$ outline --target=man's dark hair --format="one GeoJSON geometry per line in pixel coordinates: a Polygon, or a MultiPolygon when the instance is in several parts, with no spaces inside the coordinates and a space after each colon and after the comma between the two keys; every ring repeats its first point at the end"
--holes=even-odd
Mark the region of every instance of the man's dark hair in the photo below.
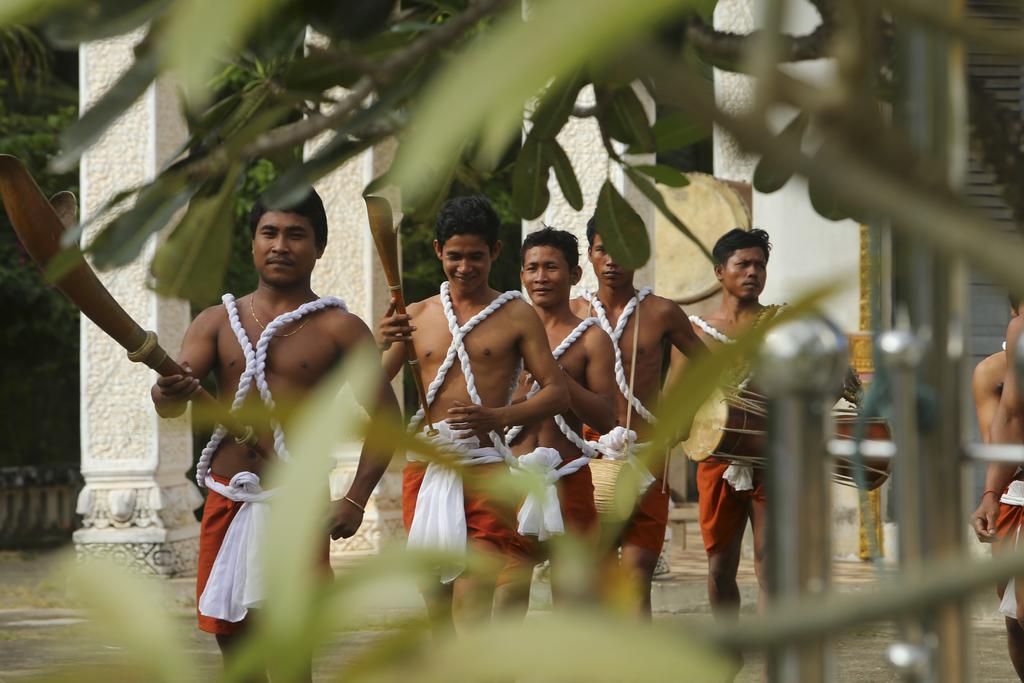
{"type": "Polygon", "coordinates": [[[1011,291],[1009,294],[1009,302],[1012,309],[1018,314],[1022,313],[1021,309],[1022,299],[1023,297],[1019,293],[1011,291]]]}
{"type": "Polygon", "coordinates": [[[542,229],[528,234],[523,240],[521,248],[521,263],[525,265],[525,255],[530,248],[542,246],[554,247],[560,250],[563,254],[570,270],[576,268],[579,264],[579,247],[577,237],[569,232],[548,226],[542,229]]]}
{"type": "Polygon", "coordinates": [[[303,198],[298,202],[287,206],[269,205],[262,194],[256,199],[250,212],[249,222],[251,235],[255,238],[256,229],[262,216],[266,213],[272,211],[279,211],[297,214],[307,219],[312,226],[314,232],[316,245],[320,248],[326,247],[328,234],[327,220],[324,206],[321,198],[313,188],[309,187],[303,198]]]}
{"type": "Polygon", "coordinates": [[[498,243],[501,221],[488,199],[481,195],[450,198],[442,207],[436,220],[435,235],[438,242],[442,247],[448,239],[457,235],[476,235],[482,237],[491,248],[498,243]]]}
{"type": "Polygon", "coordinates": [[[591,247],[593,246],[594,240],[597,233],[596,226],[596,213],[594,217],[593,215],[587,222],[586,231],[586,236],[588,241],[588,245],[591,247]]]}
{"type": "Polygon", "coordinates": [[[770,255],[771,247],[768,233],[760,229],[752,229],[748,231],[741,228],[734,228],[722,236],[715,244],[712,250],[712,255],[716,264],[724,266],[733,253],[738,250],[756,247],[762,249],[767,263],[770,255]]]}

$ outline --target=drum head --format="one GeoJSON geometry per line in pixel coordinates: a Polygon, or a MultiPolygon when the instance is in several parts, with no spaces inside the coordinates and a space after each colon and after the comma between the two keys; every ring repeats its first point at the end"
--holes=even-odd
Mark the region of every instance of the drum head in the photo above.
{"type": "Polygon", "coordinates": [[[694,418],[689,437],[680,444],[689,459],[698,462],[705,460],[716,452],[722,440],[728,415],[728,407],[724,395],[720,389],[716,389],[698,410],[694,418]]]}
{"type": "MultiPolygon", "coordinates": [[[[688,173],[689,185],[679,188],[658,186],[668,207],[696,236],[710,250],[719,237],[733,228],[750,229],[751,220],[749,210],[740,195],[729,185],[709,175],[698,173],[688,173]]],[[[720,286],[714,274],[712,265],[696,245],[657,211],[655,222],[655,251],[657,258],[655,273],[656,291],[663,296],[684,304],[700,301],[717,292],[720,286]]]]}

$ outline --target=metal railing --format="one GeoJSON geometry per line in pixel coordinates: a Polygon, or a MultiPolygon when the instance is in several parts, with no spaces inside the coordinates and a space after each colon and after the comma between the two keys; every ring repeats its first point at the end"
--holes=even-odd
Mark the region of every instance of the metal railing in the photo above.
{"type": "MultiPolygon", "coordinates": [[[[717,640],[735,646],[744,639],[768,641],[768,680],[812,682],[835,680],[835,669],[830,639],[838,630],[889,614],[900,622],[901,640],[889,649],[888,659],[907,681],[922,683],[947,680],[966,680],[968,653],[966,599],[985,582],[1019,571],[1024,560],[1006,557],[980,572],[981,564],[950,553],[936,554],[931,540],[937,529],[928,525],[929,478],[919,429],[918,400],[919,372],[927,344],[909,331],[890,331],[879,335],[878,346],[891,389],[893,442],[827,438],[830,404],[846,361],[845,337],[823,319],[808,319],[781,325],[766,337],[758,379],[769,398],[769,445],[772,467],[768,468],[769,536],[768,578],[773,605],[790,605],[797,612],[816,601],[838,603],[834,617],[822,617],[814,630],[794,624],[794,631],[803,635],[787,640],[758,634],[756,624],[748,634],[719,634],[717,640]],[[899,537],[899,567],[904,585],[916,586],[920,596],[911,590],[887,610],[885,605],[864,605],[859,611],[830,594],[830,470],[833,462],[829,456],[847,458],[892,458],[892,483],[899,537]],[[962,564],[965,576],[955,576],[957,563],[962,564]],[[941,651],[952,644],[954,652],[941,651]]],[[[959,448],[957,478],[963,465],[970,462],[1024,462],[1024,445],[989,445],[970,443],[959,448]]],[[[1024,338],[1018,343],[1016,371],[1024,382],[1024,338]]],[[[945,532],[963,535],[966,518],[945,532]]]]}

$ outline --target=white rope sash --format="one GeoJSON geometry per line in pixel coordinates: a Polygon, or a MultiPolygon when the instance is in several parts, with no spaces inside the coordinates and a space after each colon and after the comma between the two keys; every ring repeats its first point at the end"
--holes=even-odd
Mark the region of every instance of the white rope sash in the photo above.
{"type": "Polygon", "coordinates": [[[232,501],[242,503],[231,522],[220,547],[206,585],[198,603],[200,615],[237,623],[244,619],[249,609],[260,606],[264,598],[262,567],[262,549],[265,536],[269,501],[274,492],[261,489],[259,475],[244,470],[233,476],[228,486],[216,481],[209,474],[205,481],[206,487],[232,501]]]}
{"type": "MultiPolygon", "coordinates": [[[[1017,602],[1015,592],[1015,579],[1011,577],[1006,585],[1000,605],[999,612],[1008,618],[1017,619],[1017,602]]],[[[1015,506],[1024,506],[1024,481],[1014,480],[1009,485],[1006,492],[1000,497],[1000,503],[1015,506]]],[[[1021,528],[1018,524],[1015,534],[1014,549],[1019,545],[1021,528]]]]}
{"type": "MultiPolygon", "coordinates": [[[[427,467],[418,493],[414,515],[408,536],[407,547],[446,551],[456,555],[465,553],[467,536],[463,481],[458,469],[431,461],[427,467]]],[[[470,401],[482,406],[464,339],[474,328],[507,303],[522,296],[519,291],[508,291],[495,298],[488,306],[460,326],[450,297],[449,282],[443,282],[440,289],[440,300],[453,340],[426,393],[427,406],[432,405],[455,360],[459,359],[470,401]]],[[[465,437],[452,430],[446,420],[434,425],[439,433],[431,440],[457,453],[453,466],[469,466],[505,462],[514,467],[517,462],[500,434],[489,432],[493,446],[481,448],[478,437],[465,437]]],[[[441,568],[441,582],[449,583],[459,576],[464,568],[464,563],[456,562],[441,568]]],[[[421,406],[410,422],[410,427],[415,428],[422,422],[425,413],[421,406]]],[[[511,386],[518,381],[518,367],[511,386]]],[[[411,453],[409,460],[422,460],[411,453]]],[[[511,398],[511,388],[506,401],[511,398]]]]}
{"type": "Polygon", "coordinates": [[[698,315],[689,315],[689,321],[694,324],[711,337],[717,341],[724,344],[734,344],[735,340],[721,332],[698,315]]]}
{"type": "MultiPolygon", "coordinates": [[[[305,303],[293,310],[280,315],[267,325],[261,334],[254,349],[244,328],[241,323],[235,299],[232,294],[225,294],[222,299],[228,314],[231,327],[235,334],[245,358],[245,368],[239,379],[239,383],[230,410],[235,412],[243,405],[254,381],[265,405],[272,414],[276,406],[265,374],[266,362],[270,342],[278,330],[285,325],[295,322],[304,316],[329,307],[335,307],[347,312],[347,307],[341,299],[330,296],[305,303]]],[[[196,482],[201,487],[205,486],[211,460],[227,433],[223,425],[217,425],[197,464],[196,471],[196,482]]],[[[281,426],[276,419],[271,418],[274,435],[274,448],[279,458],[285,461],[290,460],[281,426]]]]}
{"type": "Polygon", "coordinates": [[[625,371],[620,345],[621,338],[631,316],[641,302],[654,291],[649,287],[644,287],[628,302],[614,327],[610,323],[605,308],[596,293],[584,292],[583,297],[590,303],[603,330],[608,334],[612,341],[615,355],[615,375],[617,384],[622,396],[631,401],[633,409],[648,423],[656,422],[654,416],[642,403],[636,396],[631,394],[625,371]]]}
{"type": "MultiPolygon", "coordinates": [[[[598,454],[599,444],[587,441],[568,425],[562,414],[554,415],[555,424],[566,438],[581,451],[581,456],[561,466],[562,457],[557,450],[542,446],[518,458],[520,468],[543,478],[545,482],[543,491],[539,494],[532,492],[527,495],[518,512],[518,532],[522,535],[532,535],[543,541],[556,534],[564,534],[564,521],[562,517],[556,484],[557,480],[578,471],[588,464],[590,459],[598,454]]],[[[581,321],[551,352],[556,361],[592,326],[599,323],[596,318],[590,317],[581,321]]],[[[516,439],[525,427],[521,425],[510,428],[506,433],[507,442],[511,442],[516,439]]],[[[540,383],[534,382],[527,394],[528,399],[540,391],[540,383]]]]}
{"type": "MultiPolygon", "coordinates": [[[[730,464],[723,473],[722,478],[726,480],[737,492],[753,490],[753,465],[730,461],[730,464]]],[[[736,340],[723,333],[699,316],[691,315],[689,320],[712,338],[723,344],[734,344],[736,340]]]]}

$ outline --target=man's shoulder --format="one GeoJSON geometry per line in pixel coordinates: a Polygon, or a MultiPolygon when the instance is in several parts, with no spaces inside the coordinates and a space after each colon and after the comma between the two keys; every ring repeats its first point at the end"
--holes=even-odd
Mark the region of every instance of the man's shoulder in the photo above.
{"type": "Polygon", "coordinates": [[[368,328],[365,322],[357,315],[343,308],[334,306],[327,306],[317,313],[316,318],[319,325],[346,337],[355,333],[360,334],[368,328]]]}
{"type": "Polygon", "coordinates": [[[612,350],[612,345],[611,338],[599,324],[591,324],[583,334],[581,339],[590,351],[595,351],[612,350]]]}
{"type": "Polygon", "coordinates": [[[993,388],[1002,382],[1006,373],[1006,359],[1005,352],[1001,351],[990,355],[977,364],[972,374],[972,383],[976,389],[986,391],[993,388]]]}
{"type": "Polygon", "coordinates": [[[204,309],[194,317],[191,326],[195,328],[210,331],[214,331],[222,326],[230,324],[227,309],[223,303],[219,303],[208,307],[204,309]]]}

